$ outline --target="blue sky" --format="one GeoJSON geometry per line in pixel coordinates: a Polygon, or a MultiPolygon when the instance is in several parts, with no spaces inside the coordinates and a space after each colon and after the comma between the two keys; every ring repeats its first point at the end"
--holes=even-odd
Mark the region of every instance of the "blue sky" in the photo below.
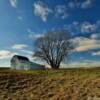
{"type": "MultiPolygon", "coordinates": [[[[100,1],[98,0],[0,0],[0,65],[1,67],[5,67],[10,66],[10,60],[13,55],[18,54],[23,55],[28,57],[32,60],[31,56],[34,48],[32,47],[33,43],[33,41],[37,38],[41,36],[49,30],[62,29],[68,30],[72,36],[73,34],[73,38],[72,40],[75,44],[75,49],[73,53],[71,54],[70,65],[73,66],[98,66],[100,65],[99,61],[100,61],[100,13],[100,1]]],[[[66,66],[66,63],[64,63],[63,66],[66,66]]]]}

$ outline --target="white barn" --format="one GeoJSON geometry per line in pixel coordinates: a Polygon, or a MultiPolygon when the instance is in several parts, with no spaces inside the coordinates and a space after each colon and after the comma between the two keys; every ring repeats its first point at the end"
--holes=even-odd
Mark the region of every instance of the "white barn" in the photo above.
{"type": "Polygon", "coordinates": [[[14,55],[11,60],[11,69],[22,70],[26,70],[39,69],[45,69],[45,66],[37,64],[32,62],[26,57],[18,55],[14,55]]]}

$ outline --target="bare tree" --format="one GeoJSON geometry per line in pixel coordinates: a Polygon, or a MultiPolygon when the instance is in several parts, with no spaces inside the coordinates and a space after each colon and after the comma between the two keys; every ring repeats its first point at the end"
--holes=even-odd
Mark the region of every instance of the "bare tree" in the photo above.
{"type": "Polygon", "coordinates": [[[66,31],[62,30],[58,30],[54,31],[51,31],[44,35],[44,36],[37,38],[36,42],[35,40],[35,45],[36,49],[35,47],[35,52],[33,56],[38,57],[46,61],[52,68],[57,69],[59,68],[61,63],[64,59],[68,57],[69,53],[72,51],[73,47],[72,43],[69,41],[70,36],[66,31]]]}

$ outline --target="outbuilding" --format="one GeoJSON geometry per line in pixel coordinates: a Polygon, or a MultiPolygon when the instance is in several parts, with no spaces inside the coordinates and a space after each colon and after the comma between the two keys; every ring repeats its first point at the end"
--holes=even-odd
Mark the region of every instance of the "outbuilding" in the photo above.
{"type": "Polygon", "coordinates": [[[22,70],[27,70],[40,69],[45,69],[45,66],[32,62],[26,57],[18,55],[14,55],[11,60],[11,69],[22,70]]]}

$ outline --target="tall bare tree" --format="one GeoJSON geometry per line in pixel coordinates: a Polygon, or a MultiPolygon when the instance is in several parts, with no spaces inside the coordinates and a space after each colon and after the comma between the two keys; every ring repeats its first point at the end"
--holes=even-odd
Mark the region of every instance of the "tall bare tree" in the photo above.
{"type": "Polygon", "coordinates": [[[72,43],[69,41],[70,36],[71,35],[66,32],[67,31],[61,30],[57,30],[55,31],[51,31],[44,35],[44,36],[37,38],[36,42],[35,40],[35,45],[36,49],[35,47],[35,52],[33,56],[38,57],[46,61],[52,68],[57,69],[59,68],[61,63],[64,59],[68,57],[69,53],[72,51],[73,47],[72,43]]]}

